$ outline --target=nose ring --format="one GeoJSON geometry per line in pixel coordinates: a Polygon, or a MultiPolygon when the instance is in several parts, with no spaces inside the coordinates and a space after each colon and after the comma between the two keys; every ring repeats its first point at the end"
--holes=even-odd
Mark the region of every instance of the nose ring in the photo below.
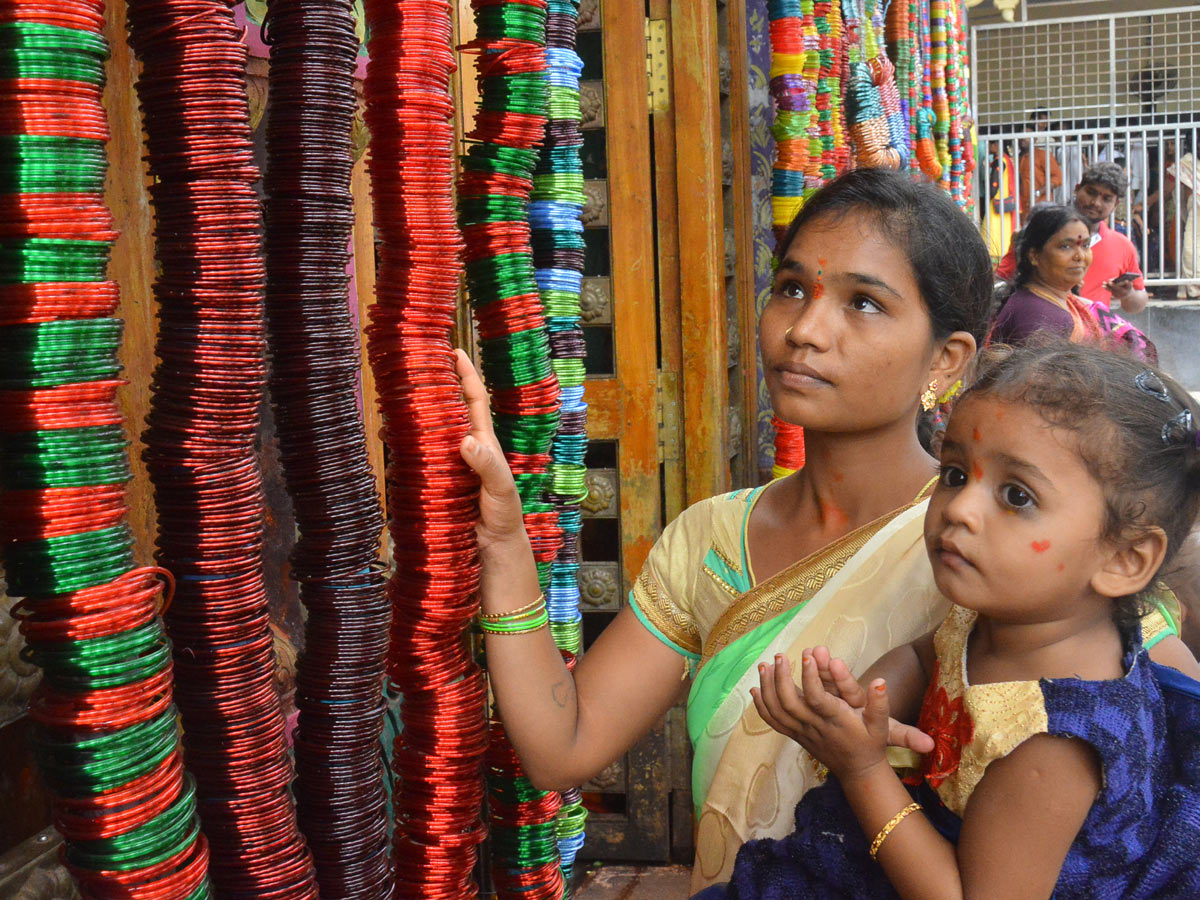
{"type": "Polygon", "coordinates": [[[784,336],[785,340],[787,339],[790,333],[793,329],[794,325],[793,326],[789,326],[789,328],[785,330],[784,336]]]}

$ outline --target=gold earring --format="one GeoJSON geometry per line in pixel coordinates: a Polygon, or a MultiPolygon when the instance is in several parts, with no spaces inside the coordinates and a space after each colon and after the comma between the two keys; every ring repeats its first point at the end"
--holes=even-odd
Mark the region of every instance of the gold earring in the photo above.
{"type": "Polygon", "coordinates": [[[925,391],[920,398],[920,402],[922,409],[926,412],[932,411],[937,404],[938,396],[936,391],[937,385],[937,381],[931,381],[925,391]]]}

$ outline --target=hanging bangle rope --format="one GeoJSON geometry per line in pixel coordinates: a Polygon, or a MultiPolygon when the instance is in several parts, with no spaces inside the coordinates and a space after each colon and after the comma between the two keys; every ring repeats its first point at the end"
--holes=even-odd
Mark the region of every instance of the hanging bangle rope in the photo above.
{"type": "Polygon", "coordinates": [[[65,861],[85,898],[207,898],[207,844],[199,834],[193,782],[182,770],[177,711],[172,700],[170,646],[160,618],[165,584],[157,570],[135,568],[124,487],[131,474],[121,416],[116,405],[122,323],[114,317],[119,294],[106,272],[115,231],[104,201],[107,125],[101,99],[108,48],[103,36],[103,5],[97,0],[0,3],[0,73],[9,88],[0,102],[0,392],[0,537],[10,593],[24,596],[12,610],[26,643],[20,656],[42,670],[42,680],[30,703],[35,756],[51,794],[53,823],[65,840],[65,861]]]}
{"type": "Polygon", "coordinates": [[[347,249],[353,226],[351,132],[356,102],[354,72],[359,48],[352,0],[277,0],[269,6],[264,26],[270,45],[265,187],[266,307],[271,368],[270,385],[282,465],[299,532],[289,568],[306,611],[304,645],[296,677],[298,718],[295,740],[297,819],[313,855],[321,897],[370,900],[391,895],[394,885],[389,855],[383,761],[379,753],[390,607],[378,558],[383,523],[358,406],[359,341],[347,307],[347,249]]]}
{"type": "Polygon", "coordinates": [[[398,897],[452,898],[473,896],[477,845],[484,838],[482,762],[486,742],[486,683],[464,640],[477,606],[478,564],[476,536],[478,481],[459,456],[459,446],[467,431],[467,417],[454,367],[452,348],[462,243],[455,221],[453,102],[448,85],[456,64],[452,46],[452,4],[446,0],[370,0],[365,4],[370,35],[365,118],[372,135],[369,158],[377,240],[377,303],[370,309],[369,356],[378,391],[388,453],[387,503],[395,566],[388,588],[393,615],[388,673],[393,686],[402,693],[402,730],[393,747],[393,857],[398,897]]]}
{"type": "MultiPolygon", "coordinates": [[[[480,103],[459,183],[459,219],[466,242],[467,292],[479,326],[481,367],[490,392],[495,430],[515,477],[543,592],[550,591],[553,564],[564,541],[550,493],[555,473],[549,468],[555,435],[561,422],[560,383],[551,356],[551,337],[542,290],[578,291],[578,271],[568,268],[574,258],[557,251],[542,232],[534,245],[531,228],[550,218],[567,220],[572,210],[551,206],[559,196],[581,202],[581,171],[560,148],[555,169],[536,148],[546,142],[549,104],[555,91],[556,109],[569,111],[572,85],[550,80],[545,31],[550,11],[547,1],[473,0],[477,38],[464,49],[475,52],[480,103]],[[542,204],[535,219],[530,200],[542,204]]],[[[503,816],[498,814],[497,799],[521,772],[501,725],[494,721],[488,755],[488,778],[493,882],[499,898],[560,898],[564,890],[555,823],[561,795],[538,792],[527,802],[514,802],[503,816]],[[536,832],[536,843],[525,839],[536,832]]],[[[540,630],[547,612],[498,628],[481,621],[484,632],[540,630]]],[[[577,256],[582,249],[581,233],[572,248],[577,256]]]]}
{"type": "MultiPolygon", "coordinates": [[[[539,296],[549,334],[551,366],[560,386],[561,417],[549,451],[547,491],[563,541],[551,565],[547,599],[547,615],[551,636],[571,663],[582,650],[579,578],[580,564],[581,501],[586,497],[587,404],[583,401],[586,349],[580,323],[580,296],[584,259],[582,212],[584,207],[580,89],[583,62],[576,52],[578,9],[574,0],[548,0],[546,27],[545,78],[548,89],[546,128],[534,175],[529,210],[530,238],[539,296]]],[[[579,790],[562,793],[556,823],[556,841],[564,884],[571,884],[575,858],[585,839],[586,813],[579,790]]]]}
{"type": "Polygon", "coordinates": [[[218,895],[300,900],[318,896],[311,857],[299,832],[289,787],[293,776],[274,679],[274,652],[262,572],[264,500],[256,446],[265,379],[261,224],[245,80],[246,51],[229,2],[222,0],[129,0],[130,43],[142,65],[137,88],[142,109],[155,219],[159,329],[144,458],[154,487],[158,519],[156,560],[176,575],[176,595],[165,619],[175,653],[176,696],[182,715],[188,767],[197,782],[197,804],[212,854],[211,877],[218,895]]]}

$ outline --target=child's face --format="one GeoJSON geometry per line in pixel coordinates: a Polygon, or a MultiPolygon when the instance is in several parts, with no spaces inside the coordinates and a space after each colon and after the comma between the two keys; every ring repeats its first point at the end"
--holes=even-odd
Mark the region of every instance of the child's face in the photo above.
{"type": "Polygon", "coordinates": [[[1103,491],[1079,457],[1076,434],[1050,425],[1031,407],[987,397],[965,397],[949,422],[941,453],[942,473],[925,518],[925,541],[938,587],[949,600],[1000,621],[1026,624],[1064,618],[1063,601],[1091,593],[1090,582],[1108,557],[1100,537],[1104,513],[1103,491]]]}

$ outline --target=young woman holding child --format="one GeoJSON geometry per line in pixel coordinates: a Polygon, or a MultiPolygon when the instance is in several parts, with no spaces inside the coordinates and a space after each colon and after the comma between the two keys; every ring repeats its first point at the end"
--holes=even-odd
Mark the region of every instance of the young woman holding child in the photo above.
{"type": "MultiPolygon", "coordinates": [[[[975,226],[936,186],[913,184],[904,173],[857,169],[811,196],[779,246],[774,290],[758,325],[764,370],[775,414],[806,429],[807,465],[787,479],[699,502],[669,524],[654,546],[626,604],[570,673],[538,616],[537,575],[513,480],[492,431],[485,388],[463,353],[457,362],[473,424],[462,455],[481,477],[479,541],[482,560],[481,603],[490,621],[513,617],[504,634],[485,634],[491,682],[506,730],[531,779],[541,787],[563,789],[582,783],[625,752],[686,693],[694,754],[693,795],[698,820],[693,889],[729,879],[738,848],[749,838],[786,836],[796,801],[819,782],[817,766],[798,744],[762,724],[747,690],[759,681],[756,663],[785,652],[798,661],[801,648],[825,644],[857,674],[875,659],[929,631],[947,612],[923,548],[921,522],[938,466],[917,441],[915,416],[960,379],[984,334],[993,286],[989,257],[975,226]]],[[[1155,653],[1188,653],[1172,635],[1156,646],[1155,653]]],[[[919,741],[914,730],[896,727],[895,742],[919,741]]]]}
{"type": "Polygon", "coordinates": [[[800,691],[785,657],[761,666],[755,705],[767,725],[799,742],[835,776],[799,802],[792,836],[749,843],[740,852],[730,887],[704,893],[729,900],[836,898],[1175,898],[1200,897],[1200,682],[1152,665],[1140,643],[1145,590],[1183,544],[1200,511],[1200,407],[1178,385],[1132,358],[1095,347],[1060,344],[1018,350],[988,361],[951,416],[943,446],[940,478],[925,515],[924,538],[938,588],[954,605],[938,630],[885,655],[858,681],[822,648],[802,653],[800,691]],[[889,714],[914,722],[932,738],[918,773],[907,789],[886,762],[889,714]]]}

